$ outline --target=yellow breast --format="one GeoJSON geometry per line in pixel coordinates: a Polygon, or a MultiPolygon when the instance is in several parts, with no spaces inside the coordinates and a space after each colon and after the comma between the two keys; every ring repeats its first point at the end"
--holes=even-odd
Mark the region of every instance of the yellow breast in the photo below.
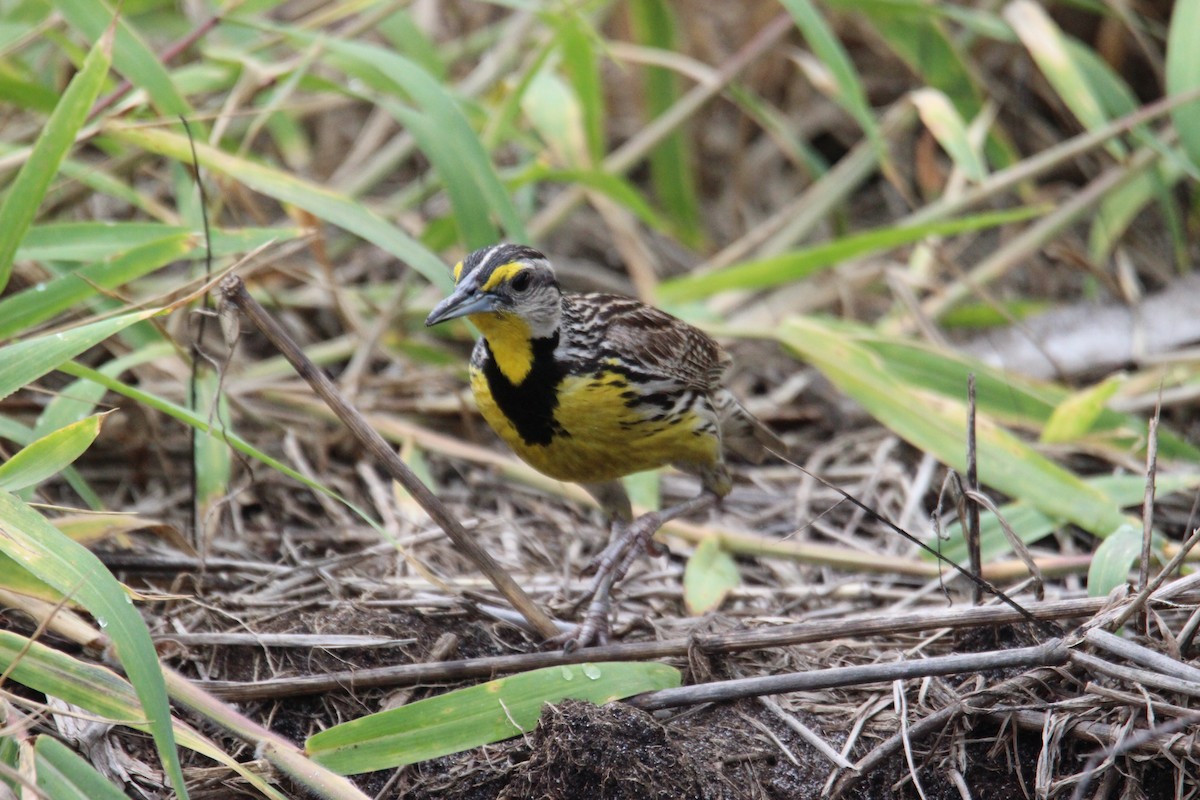
{"type": "Polygon", "coordinates": [[[655,420],[644,409],[630,408],[623,395],[630,389],[623,375],[613,372],[584,376],[565,376],[557,387],[557,406],[554,410],[555,432],[548,443],[528,443],[497,405],[482,369],[471,367],[471,384],[479,409],[490,425],[521,458],[544,474],[560,480],[584,483],[598,483],[673,463],[704,468],[718,462],[720,443],[714,416],[705,399],[699,397],[693,406],[655,420]]]}

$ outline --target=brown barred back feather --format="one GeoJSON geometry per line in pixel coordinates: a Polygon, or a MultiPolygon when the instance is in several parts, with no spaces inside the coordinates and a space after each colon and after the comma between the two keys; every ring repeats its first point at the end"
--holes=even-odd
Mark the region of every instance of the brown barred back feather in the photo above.
{"type": "Polygon", "coordinates": [[[427,325],[466,315],[484,332],[471,360],[472,387],[481,412],[493,428],[526,461],[549,476],[583,484],[615,518],[627,516],[628,504],[618,479],[624,475],[669,464],[699,475],[706,490],[722,497],[732,485],[724,459],[726,449],[758,463],[769,450],[785,454],[784,444],[764,425],[747,412],[722,383],[731,358],[711,337],[692,325],[634,299],[606,294],[562,294],[549,262],[541,253],[526,247],[499,245],[471,253],[456,269],[456,290],[430,314],[427,325]]]}

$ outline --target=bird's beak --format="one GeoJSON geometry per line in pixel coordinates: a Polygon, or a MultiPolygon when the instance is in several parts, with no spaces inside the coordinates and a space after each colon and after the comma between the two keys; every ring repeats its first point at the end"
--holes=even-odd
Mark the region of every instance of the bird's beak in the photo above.
{"type": "Polygon", "coordinates": [[[474,287],[459,287],[449,296],[440,302],[430,313],[424,322],[427,327],[449,320],[473,314],[490,312],[496,309],[497,301],[496,296],[490,293],[481,291],[474,287]]]}

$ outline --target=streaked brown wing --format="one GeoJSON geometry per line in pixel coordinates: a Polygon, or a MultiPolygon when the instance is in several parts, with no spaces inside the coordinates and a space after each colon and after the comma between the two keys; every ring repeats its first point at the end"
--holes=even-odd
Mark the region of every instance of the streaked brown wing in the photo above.
{"type": "Polygon", "coordinates": [[[623,359],[633,362],[638,368],[679,382],[681,387],[710,392],[720,386],[729,358],[716,342],[700,330],[660,310],[626,298],[621,298],[609,306],[607,338],[609,344],[623,359]]]}

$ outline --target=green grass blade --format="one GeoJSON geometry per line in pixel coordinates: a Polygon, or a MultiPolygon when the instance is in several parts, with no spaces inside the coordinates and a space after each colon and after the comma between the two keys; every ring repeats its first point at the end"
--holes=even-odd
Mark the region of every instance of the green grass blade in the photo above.
{"type": "Polygon", "coordinates": [[[658,289],[661,301],[676,303],[699,299],[726,290],[762,289],[801,279],[850,259],[913,243],[933,235],[949,235],[1001,226],[1030,218],[1045,212],[1043,207],[1027,207],[1012,210],[986,213],[952,220],[889,228],[845,237],[828,243],[764,259],[736,264],[722,270],[705,274],[686,276],[663,282],[658,289]]]}
{"type": "Polygon", "coordinates": [[[579,13],[566,13],[551,22],[556,25],[558,33],[557,47],[561,55],[564,68],[578,100],[582,121],[581,125],[586,144],[587,159],[578,166],[600,164],[605,151],[605,101],[597,51],[597,33],[579,13]]]}
{"type": "Polygon", "coordinates": [[[413,59],[440,82],[445,83],[447,79],[447,67],[443,60],[444,56],[440,49],[440,43],[434,41],[409,12],[403,9],[397,9],[378,25],[377,30],[392,45],[392,49],[413,59]]]}
{"type": "MultiPolygon", "coordinates": [[[[93,413],[107,391],[106,387],[86,379],[79,379],[66,386],[48,403],[40,416],[34,429],[39,436],[79,420],[93,413]]],[[[130,368],[161,358],[177,356],[177,351],[171,343],[161,342],[152,346],[141,348],[106,362],[98,368],[101,373],[114,378],[130,368]]]]}
{"type": "Polygon", "coordinates": [[[630,182],[621,176],[598,169],[553,169],[541,164],[532,164],[511,183],[515,187],[533,183],[550,182],[580,185],[604,195],[621,206],[647,225],[665,234],[673,232],[673,226],[650,206],[642,195],[630,182]]]}
{"type": "MultiPolygon", "coordinates": [[[[17,251],[17,259],[42,261],[90,262],[110,258],[135,248],[176,235],[191,233],[187,227],[146,222],[66,222],[37,225],[30,228],[17,251]]],[[[218,258],[254,250],[271,242],[286,242],[305,235],[303,228],[270,228],[212,229],[212,257],[218,258]]],[[[196,258],[206,253],[198,234],[192,238],[198,244],[188,255],[196,258]]]]}
{"type": "Polygon", "coordinates": [[[96,414],[44,435],[20,450],[0,466],[0,491],[14,492],[36,485],[60,472],[81,456],[94,441],[99,434],[104,414],[96,414]]]}
{"type": "Polygon", "coordinates": [[[319,42],[327,49],[326,61],[392,98],[410,98],[420,111],[404,108],[393,102],[380,102],[408,126],[442,179],[455,211],[455,219],[469,247],[478,247],[497,241],[498,235],[492,219],[498,219],[510,239],[527,241],[524,223],[499,179],[485,149],[453,96],[417,63],[394,52],[363,42],[317,37],[292,29],[278,29],[286,36],[305,45],[319,42]]]}
{"type": "MultiPolygon", "coordinates": [[[[944,398],[921,387],[904,382],[889,371],[885,362],[868,348],[844,336],[838,328],[815,319],[794,317],[784,322],[776,334],[781,342],[814,366],[869,413],[906,441],[962,473],[966,468],[966,416],[964,384],[963,399],[944,398]]],[[[982,414],[977,424],[979,476],[982,484],[1016,499],[1022,499],[1052,517],[1068,520],[1100,537],[1109,535],[1128,519],[1109,497],[1043,456],[982,414]]]]}
{"type": "MultiPolygon", "coordinates": [[[[43,694],[59,698],[92,714],[143,731],[149,730],[141,704],[132,686],[124,679],[109,669],[82,661],[72,656],[11,632],[0,631],[0,673],[6,673],[9,679],[43,694]]],[[[283,800],[283,795],[270,786],[256,770],[240,763],[215,744],[182,722],[174,720],[174,729],[179,744],[216,761],[240,775],[267,797],[283,800]]]]}
{"type": "MultiPolygon", "coordinates": [[[[871,21],[876,32],[929,86],[947,95],[962,118],[973,120],[983,108],[982,96],[971,59],[956,39],[950,35],[941,17],[956,11],[978,14],[991,22],[991,26],[1011,35],[1000,20],[984,10],[951,9],[942,4],[886,0],[833,0],[832,7],[865,15],[871,21]]],[[[997,166],[1006,167],[1018,160],[1017,152],[1001,130],[993,130],[988,137],[987,154],[997,166]]],[[[995,37],[995,30],[983,34],[995,37]]]]}
{"type": "MultiPolygon", "coordinates": [[[[668,216],[673,220],[683,241],[690,246],[697,247],[705,240],[701,224],[694,158],[684,131],[677,130],[668,136],[650,153],[649,164],[655,195],[668,216]]],[[[676,50],[675,37],[676,23],[669,4],[663,0],[634,0],[629,6],[632,25],[637,39],[643,44],[669,52],[676,50]]],[[[643,92],[649,118],[657,118],[674,105],[680,95],[677,76],[665,67],[649,66],[644,69],[643,92]]]]}
{"type": "Polygon", "coordinates": [[[17,107],[47,114],[52,112],[59,99],[58,93],[20,73],[11,63],[0,63],[0,97],[4,97],[7,103],[17,107]]]}
{"type": "Polygon", "coordinates": [[[222,430],[219,423],[211,426],[206,417],[165,399],[136,388],[100,371],[72,362],[59,364],[60,371],[73,376],[92,381],[108,389],[195,428],[202,433],[216,436],[228,446],[256,460],[307,487],[335,499],[353,511],[369,524],[378,528],[377,523],[362,509],[332,489],[302,474],[257,448],[235,433],[222,430]]]}
{"type": "MultiPolygon", "coordinates": [[[[1166,82],[1168,95],[1177,95],[1192,91],[1200,90],[1200,49],[1197,45],[1197,33],[1200,29],[1200,0],[1176,0],[1169,29],[1166,62],[1166,82]]],[[[1200,100],[1194,100],[1185,105],[1178,106],[1171,111],[1171,117],[1184,149],[1195,167],[1200,168],[1200,100]]]]}
{"type": "Polygon", "coordinates": [[[78,30],[91,41],[97,41],[116,16],[116,38],[112,59],[121,75],[140,88],[144,89],[162,114],[173,117],[184,116],[190,117],[193,113],[191,106],[175,86],[170,76],[158,58],[131,25],[103,0],[55,0],[55,6],[71,26],[78,30]]]}
{"type": "MultiPolygon", "coordinates": [[[[1064,103],[1087,129],[1093,130],[1107,123],[1107,115],[1084,71],[1068,44],[1065,36],[1043,7],[1032,0],[1014,0],[1005,8],[1004,15],[1042,72],[1064,103]]],[[[1111,140],[1108,147],[1114,156],[1121,157],[1125,149],[1117,140],[1111,140]]]]}
{"type": "Polygon", "coordinates": [[[454,691],[338,725],[309,737],[304,749],[314,761],[342,774],[353,774],[414,763],[519,735],[534,728],[544,704],[574,698],[601,704],[648,691],[678,686],[681,680],[679,670],[660,663],[608,662],[543,668],[454,691]]]}
{"type": "MultiPolygon", "coordinates": [[[[1147,164],[1138,176],[1109,194],[1104,200],[1089,232],[1089,256],[1098,263],[1105,263],[1135,216],[1152,200],[1157,200],[1179,254],[1186,254],[1187,242],[1185,230],[1172,188],[1186,172],[1194,179],[1199,179],[1200,175],[1178,148],[1170,146],[1147,126],[1138,126],[1132,130],[1131,137],[1141,145],[1162,154],[1160,162],[1147,164]]],[[[1138,110],[1139,102],[1135,94],[1123,78],[1095,51],[1073,39],[1064,39],[1071,59],[1088,82],[1108,119],[1130,116],[1138,110]]],[[[1186,263],[1186,256],[1180,256],[1180,263],[1186,263]]]]}
{"type": "MultiPolygon", "coordinates": [[[[295,205],[372,243],[408,264],[434,284],[448,291],[452,285],[449,269],[440,259],[415,240],[368,208],[346,196],[278,170],[222,151],[197,140],[195,146],[200,166],[230,178],[279,201],[295,205]]],[[[139,127],[121,127],[114,125],[105,129],[111,136],[133,146],[178,160],[182,163],[191,163],[192,157],[189,142],[185,137],[164,130],[139,127]]]]}
{"type": "Polygon", "coordinates": [[[946,95],[938,90],[925,88],[915,91],[911,96],[923,123],[962,173],[973,182],[981,182],[987,175],[981,154],[971,145],[966,124],[946,95]]]}
{"type": "MultiPolygon", "coordinates": [[[[943,351],[924,344],[881,335],[854,325],[833,322],[829,324],[880,356],[891,373],[910,384],[955,400],[960,399],[969,373],[976,375],[978,408],[1003,423],[1039,432],[1048,423],[1054,410],[1069,398],[1069,391],[1056,385],[1026,379],[959,354],[943,351]]],[[[1089,445],[1115,447],[1123,458],[1131,449],[1136,451],[1144,448],[1145,421],[1132,415],[1102,409],[1090,428],[1089,445]]],[[[1200,450],[1163,426],[1159,430],[1159,452],[1162,457],[1179,458],[1200,463],[1200,450]]]]}
{"type": "Polygon", "coordinates": [[[810,0],[781,0],[782,4],[792,16],[812,51],[831,74],[836,84],[837,94],[835,98],[857,122],[869,139],[880,152],[884,152],[884,142],[868,101],[866,92],[849,56],[830,28],[810,0]]]}
{"type": "Polygon", "coordinates": [[[194,246],[192,234],[184,232],[133,249],[112,259],[90,264],[46,283],[27,288],[0,301],[0,339],[8,337],[47,321],[59,313],[96,297],[102,289],[113,289],[156,270],[188,253],[194,246]]]}
{"type": "Polygon", "coordinates": [[[135,323],[147,319],[157,314],[157,310],[131,313],[12,344],[0,348],[0,400],[56,368],[64,362],[135,323]]]}
{"type": "MultiPolygon", "coordinates": [[[[1050,534],[1064,524],[1063,520],[1050,517],[1023,502],[1007,503],[999,509],[1003,518],[1022,542],[1031,544],[1050,534]]],[[[1145,479],[1141,474],[1091,477],[1086,481],[1112,499],[1121,508],[1135,508],[1144,501],[1145,479]]],[[[1012,548],[996,516],[985,510],[981,515],[980,538],[982,559],[984,563],[1011,552],[1012,548]]],[[[1159,498],[1178,492],[1193,490],[1200,485],[1200,473],[1183,474],[1159,474],[1156,484],[1159,498]]],[[[954,526],[940,543],[930,543],[946,557],[959,564],[967,562],[967,549],[960,528],[954,526]]],[[[932,554],[922,553],[922,558],[933,559],[932,554]]]]}
{"type": "Polygon", "coordinates": [[[99,93],[109,70],[111,41],[110,37],[102,37],[88,55],[81,69],[72,79],[36,141],[28,158],[9,187],[0,210],[0,292],[7,286],[11,273],[13,260],[19,244],[24,237],[50,184],[63,162],[99,93]]]}
{"type": "Polygon", "coordinates": [[[521,109],[559,162],[569,167],[581,168],[592,162],[584,124],[582,104],[571,86],[561,79],[553,70],[547,66],[537,72],[521,96],[521,109]]]}
{"type": "Polygon", "coordinates": [[[1071,394],[1055,408],[1042,431],[1040,438],[1041,443],[1064,443],[1076,441],[1082,438],[1092,430],[1105,409],[1107,403],[1121,387],[1125,379],[1119,375],[1114,375],[1095,385],[1071,394]]]}
{"type": "Polygon", "coordinates": [[[165,684],[156,652],[145,623],[120,584],[92,553],[60,532],[38,513],[10,493],[0,491],[0,550],[57,591],[76,600],[90,612],[112,640],[118,657],[147,714],[149,728],[170,783],[180,797],[187,798],[186,789],[176,748],[165,684]]]}
{"type": "MultiPolygon", "coordinates": [[[[73,419],[64,421],[59,424],[42,424],[41,419],[35,428],[30,428],[10,419],[0,418],[0,438],[8,439],[22,447],[28,446],[40,437],[83,417],[85,413],[73,419]]],[[[63,477],[71,488],[75,490],[90,508],[99,510],[104,508],[103,502],[74,468],[67,465],[63,470],[63,477]]]]}
{"type": "Polygon", "coordinates": [[[143,246],[175,236],[188,233],[186,228],[150,222],[69,222],[37,225],[29,229],[17,252],[17,258],[42,261],[90,262],[112,257],[136,247],[143,246]]]}
{"type": "Polygon", "coordinates": [[[1104,200],[1096,214],[1089,231],[1088,244],[1089,255],[1097,263],[1104,263],[1142,210],[1153,200],[1157,199],[1173,232],[1180,227],[1170,190],[1185,176],[1179,159],[1169,158],[1156,163],[1151,163],[1138,174],[1108,195],[1104,200]]]}
{"type": "Polygon", "coordinates": [[[42,735],[37,738],[35,748],[38,787],[55,800],[127,800],[126,795],[80,756],[51,736],[42,735]]]}

